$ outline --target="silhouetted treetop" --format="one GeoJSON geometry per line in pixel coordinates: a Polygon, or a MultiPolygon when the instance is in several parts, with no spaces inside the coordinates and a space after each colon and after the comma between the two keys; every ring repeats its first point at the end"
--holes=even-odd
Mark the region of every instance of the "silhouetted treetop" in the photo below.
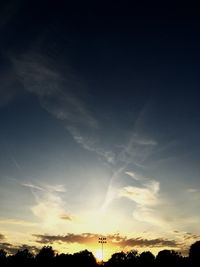
{"type": "Polygon", "coordinates": [[[19,259],[25,260],[26,259],[32,259],[33,258],[33,254],[31,252],[30,253],[28,249],[23,249],[25,250],[18,250],[18,251],[15,255],[16,258],[19,259]]]}
{"type": "Polygon", "coordinates": [[[37,260],[43,261],[47,260],[45,261],[52,260],[54,258],[55,254],[55,252],[51,246],[44,246],[39,252],[36,257],[37,260]]]}
{"type": "Polygon", "coordinates": [[[5,259],[7,254],[7,252],[5,250],[1,249],[0,250],[0,260],[3,259],[5,259]]]}
{"type": "Polygon", "coordinates": [[[142,252],[140,255],[140,260],[141,266],[151,266],[153,265],[155,260],[155,256],[149,251],[144,251],[146,252],[142,252]]]}
{"type": "Polygon", "coordinates": [[[198,242],[193,243],[190,248],[189,253],[189,260],[191,265],[194,266],[200,266],[200,241],[196,241],[198,242]]]}
{"type": "MultiPolygon", "coordinates": [[[[18,250],[15,255],[7,255],[6,251],[2,249],[0,251],[0,267],[12,267],[16,266],[25,267],[49,266],[56,267],[62,266],[71,267],[96,267],[99,265],[91,251],[85,250],[71,254],[55,254],[55,252],[51,246],[44,246],[38,253],[35,257],[28,249],[18,250]]],[[[156,257],[149,251],[145,251],[140,254],[135,250],[132,250],[128,252],[120,252],[114,253],[108,261],[102,264],[106,267],[173,267],[171,266],[180,267],[200,267],[200,240],[190,246],[189,257],[184,257],[176,251],[166,249],[159,252],[156,257]]]]}

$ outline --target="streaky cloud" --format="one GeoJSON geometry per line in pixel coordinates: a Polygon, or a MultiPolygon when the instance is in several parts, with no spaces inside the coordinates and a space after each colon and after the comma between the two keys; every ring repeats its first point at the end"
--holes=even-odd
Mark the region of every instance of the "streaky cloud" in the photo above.
{"type": "Polygon", "coordinates": [[[29,188],[34,189],[41,191],[48,192],[66,192],[66,189],[64,185],[60,184],[57,185],[43,184],[39,186],[40,185],[36,185],[32,183],[22,183],[21,185],[29,188]]]}
{"type": "Polygon", "coordinates": [[[58,119],[69,125],[95,128],[98,126],[97,122],[90,113],[80,96],[80,91],[85,89],[82,83],[81,85],[78,77],[74,77],[74,75],[69,69],[67,75],[63,74],[56,69],[47,57],[42,56],[39,54],[29,53],[20,58],[13,59],[13,62],[19,77],[20,81],[24,84],[24,88],[28,91],[38,96],[42,107],[58,119]]]}
{"type": "MultiPolygon", "coordinates": [[[[170,240],[162,238],[150,239],[145,239],[140,237],[130,238],[118,234],[114,234],[114,235],[111,234],[106,236],[105,236],[110,245],[111,244],[123,249],[123,248],[144,247],[165,247],[176,248],[180,245],[174,240],[170,240]]],[[[92,244],[98,242],[99,234],[88,233],[76,234],[69,233],[66,235],[43,235],[33,234],[34,237],[36,237],[36,242],[43,244],[52,244],[57,242],[70,243],[88,244],[90,243],[92,244]]]]}
{"type": "Polygon", "coordinates": [[[39,54],[30,54],[25,55],[20,58],[16,58],[12,60],[19,78],[27,91],[36,95],[38,98],[42,107],[53,116],[62,122],[67,130],[71,135],[76,143],[80,145],[84,149],[95,153],[109,163],[114,163],[115,157],[114,153],[112,151],[108,151],[98,144],[96,130],[97,132],[99,126],[97,121],[86,105],[81,97],[81,92],[85,90],[82,82],[80,82],[80,78],[73,74],[69,67],[68,74],[63,74],[54,68],[47,58],[42,56],[39,54]]]}
{"type": "Polygon", "coordinates": [[[140,135],[135,133],[132,135],[131,142],[134,143],[135,143],[142,146],[156,146],[158,145],[157,141],[154,140],[149,138],[146,138],[141,135],[139,136],[140,135]]]}
{"type": "Polygon", "coordinates": [[[142,178],[137,175],[136,174],[136,173],[128,171],[126,171],[125,174],[126,174],[132,178],[137,181],[140,181],[142,178]]]}
{"type": "Polygon", "coordinates": [[[142,170],[145,166],[144,165],[145,160],[151,155],[158,143],[154,140],[150,138],[144,137],[144,134],[138,134],[139,131],[138,122],[142,120],[143,114],[145,110],[146,113],[146,108],[147,107],[143,108],[135,122],[135,126],[131,132],[127,143],[122,145],[121,146],[121,150],[115,157],[115,166],[119,166],[114,170],[109,182],[107,189],[106,196],[104,202],[101,206],[105,209],[108,205],[110,203],[116,198],[118,194],[114,188],[114,185],[117,179],[122,176],[124,172],[128,175],[134,179],[138,181],[143,178],[133,172],[127,171],[129,164],[134,165],[142,170]]]}
{"type": "Polygon", "coordinates": [[[106,160],[107,163],[114,164],[115,162],[115,158],[116,156],[114,152],[106,150],[100,146],[98,141],[97,138],[85,136],[80,133],[77,128],[72,127],[68,127],[68,130],[71,134],[74,139],[80,146],[89,151],[93,152],[102,158],[106,160]]]}
{"type": "Polygon", "coordinates": [[[45,189],[39,186],[29,183],[22,183],[22,186],[27,187],[33,189],[40,190],[41,191],[45,191],[45,189]]]}
{"type": "Polygon", "coordinates": [[[47,190],[51,192],[58,192],[62,193],[66,192],[66,189],[64,185],[60,184],[58,185],[46,185],[47,190]]]}

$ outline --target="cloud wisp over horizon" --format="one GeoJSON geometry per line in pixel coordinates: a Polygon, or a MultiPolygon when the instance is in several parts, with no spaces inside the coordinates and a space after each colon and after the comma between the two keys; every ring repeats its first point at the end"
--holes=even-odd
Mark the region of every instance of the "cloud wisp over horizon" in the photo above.
{"type": "Polygon", "coordinates": [[[14,254],[20,250],[27,249],[31,252],[35,254],[39,252],[41,246],[51,245],[59,250],[59,246],[63,247],[62,246],[66,244],[71,245],[80,244],[78,245],[84,246],[89,249],[95,248],[98,241],[99,237],[106,237],[107,243],[110,248],[114,248],[115,252],[117,248],[117,250],[129,251],[134,249],[135,250],[144,251],[144,249],[148,250],[152,250],[158,251],[161,249],[172,249],[184,254],[181,255],[187,256],[188,254],[190,245],[199,239],[199,235],[197,235],[190,233],[182,233],[178,231],[174,231],[175,237],[170,239],[159,237],[154,238],[138,237],[125,236],[118,234],[101,235],[96,233],[82,233],[78,234],[72,233],[68,233],[64,235],[37,234],[32,234],[33,239],[31,244],[24,244],[18,245],[9,243],[4,235],[0,234],[0,247],[6,251],[10,254],[14,254]],[[177,236],[180,235],[180,238],[177,236]]]}
{"type": "MultiPolygon", "coordinates": [[[[105,236],[110,245],[114,245],[119,247],[119,249],[139,247],[169,247],[174,248],[178,247],[178,243],[176,241],[159,238],[153,239],[145,239],[140,237],[134,238],[128,238],[125,236],[121,236],[117,234],[113,235],[111,235],[105,236]]],[[[63,236],[59,235],[55,236],[49,235],[39,235],[35,234],[32,236],[37,237],[36,242],[43,244],[53,244],[54,242],[58,242],[60,241],[64,243],[77,243],[84,244],[95,243],[98,241],[99,235],[97,234],[88,233],[76,234],[71,234],[69,233],[63,236]]]]}

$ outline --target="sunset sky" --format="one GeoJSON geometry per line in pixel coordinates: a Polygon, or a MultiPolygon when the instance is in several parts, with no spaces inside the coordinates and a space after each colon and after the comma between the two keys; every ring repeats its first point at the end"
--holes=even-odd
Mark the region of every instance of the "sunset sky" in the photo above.
{"type": "Polygon", "coordinates": [[[200,237],[199,229],[200,213],[200,67],[200,29],[199,10],[176,7],[168,7],[104,5],[99,1],[92,1],[96,4],[77,3],[73,6],[62,0],[56,4],[51,1],[33,1],[1,1],[0,8],[0,152],[0,247],[12,253],[18,248],[27,247],[35,252],[44,245],[51,245],[59,252],[72,253],[86,248],[98,256],[101,248],[97,237],[106,237],[105,258],[117,251],[135,249],[142,251],[150,250],[154,253],[165,248],[178,250],[186,253],[189,246],[200,237]]]}

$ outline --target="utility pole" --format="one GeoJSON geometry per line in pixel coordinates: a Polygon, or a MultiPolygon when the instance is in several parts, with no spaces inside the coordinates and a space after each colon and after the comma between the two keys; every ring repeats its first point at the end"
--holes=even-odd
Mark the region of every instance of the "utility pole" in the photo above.
{"type": "Polygon", "coordinates": [[[99,237],[99,239],[98,243],[100,243],[102,248],[102,264],[103,262],[103,258],[104,256],[103,251],[103,247],[105,243],[106,245],[107,241],[106,237],[99,237]]]}

